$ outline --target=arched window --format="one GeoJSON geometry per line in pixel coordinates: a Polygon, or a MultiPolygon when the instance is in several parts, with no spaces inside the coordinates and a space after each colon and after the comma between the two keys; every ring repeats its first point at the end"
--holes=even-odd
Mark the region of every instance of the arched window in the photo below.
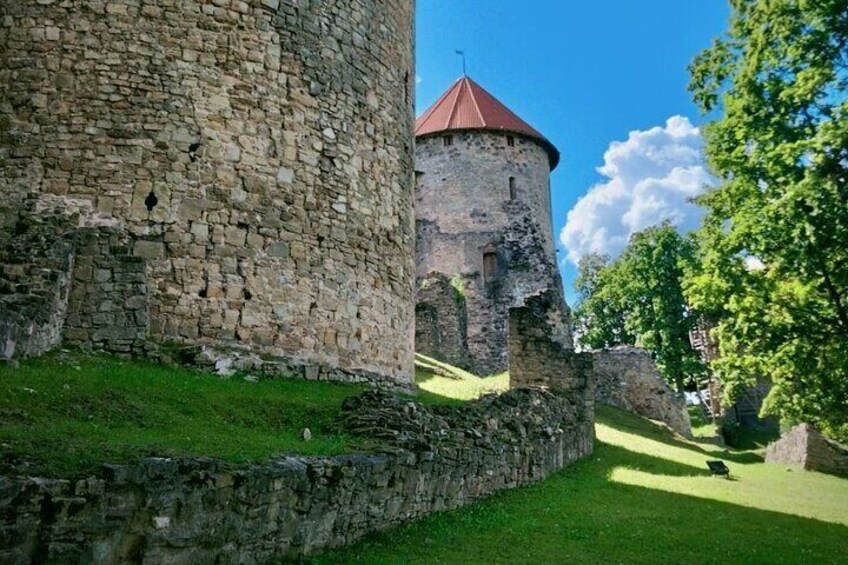
{"type": "Polygon", "coordinates": [[[493,250],[488,250],[483,253],[483,280],[487,282],[498,276],[498,254],[493,250]]]}
{"type": "Polygon", "coordinates": [[[516,200],[517,196],[517,191],[516,186],[515,177],[509,177],[509,194],[510,200],[516,200]]]}

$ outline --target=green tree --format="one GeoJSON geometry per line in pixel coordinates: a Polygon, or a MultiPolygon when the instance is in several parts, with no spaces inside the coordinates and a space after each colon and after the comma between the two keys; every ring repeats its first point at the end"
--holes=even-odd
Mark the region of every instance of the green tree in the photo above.
{"type": "Polygon", "coordinates": [[[713,364],[730,395],[760,375],[775,383],[763,411],[789,419],[811,421],[833,436],[848,440],[848,0],[731,0],[732,13],[729,31],[696,57],[691,66],[691,91],[704,112],[721,112],[721,117],[705,127],[707,158],[720,183],[699,201],[709,212],[698,235],[701,265],[688,276],[687,295],[694,307],[719,313],[721,320],[716,331],[720,344],[721,358],[713,364]]]}
{"type": "Polygon", "coordinates": [[[609,268],[609,255],[589,254],[580,259],[578,266],[579,274],[574,284],[578,297],[577,309],[575,313],[576,330],[582,345],[593,348],[600,348],[635,343],[635,339],[625,328],[625,313],[622,307],[623,298],[615,281],[617,274],[614,269],[609,268]]]}
{"type": "Polygon", "coordinates": [[[580,344],[594,348],[625,344],[643,347],[653,352],[661,374],[679,390],[683,390],[685,383],[703,372],[699,356],[691,347],[688,333],[696,320],[686,305],[681,284],[685,267],[693,258],[694,246],[667,223],[635,234],[622,254],[616,261],[608,264],[604,257],[588,256],[581,261],[576,287],[580,297],[576,311],[577,326],[580,344]]]}

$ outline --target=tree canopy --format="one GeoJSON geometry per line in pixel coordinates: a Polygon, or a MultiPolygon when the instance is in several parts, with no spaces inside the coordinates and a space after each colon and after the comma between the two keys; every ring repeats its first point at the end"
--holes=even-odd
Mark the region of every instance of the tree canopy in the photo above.
{"type": "Polygon", "coordinates": [[[721,354],[714,367],[731,397],[742,386],[764,376],[775,383],[763,409],[781,417],[812,422],[836,438],[848,439],[848,0],[732,0],[730,29],[692,62],[690,89],[704,112],[718,112],[721,117],[704,127],[708,162],[720,183],[699,200],[708,212],[698,236],[700,263],[688,276],[685,290],[692,306],[719,316],[717,331],[721,354]]]}
{"type": "Polygon", "coordinates": [[[586,347],[597,348],[618,345],[636,345],[652,351],[661,374],[680,391],[686,382],[704,371],[698,355],[692,348],[689,341],[689,332],[696,320],[686,304],[681,286],[686,264],[693,260],[693,244],[684,238],[668,223],[634,234],[621,256],[612,263],[606,256],[588,255],[580,261],[580,274],[575,284],[579,297],[576,313],[577,327],[580,343],[586,347]]]}

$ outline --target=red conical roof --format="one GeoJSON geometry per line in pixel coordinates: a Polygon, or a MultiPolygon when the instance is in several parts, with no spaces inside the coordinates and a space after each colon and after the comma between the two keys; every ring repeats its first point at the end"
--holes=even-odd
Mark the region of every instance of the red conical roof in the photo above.
{"type": "Polygon", "coordinates": [[[509,132],[524,135],[539,141],[548,152],[551,170],[555,168],[559,160],[559,152],[545,137],[515,114],[470,78],[463,76],[457,81],[429,108],[416,120],[415,131],[416,137],[454,130],[483,130],[509,132]]]}

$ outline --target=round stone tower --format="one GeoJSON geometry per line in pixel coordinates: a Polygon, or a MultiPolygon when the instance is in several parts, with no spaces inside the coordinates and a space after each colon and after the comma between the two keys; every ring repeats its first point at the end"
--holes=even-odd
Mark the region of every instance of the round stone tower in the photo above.
{"type": "Polygon", "coordinates": [[[412,383],[413,290],[412,148],[414,0],[197,0],[189,1],[20,0],[0,5],[0,210],[5,224],[35,198],[63,199],[75,210],[86,209],[125,234],[103,248],[141,263],[146,289],[131,302],[140,314],[128,323],[122,301],[114,301],[116,271],[98,266],[96,246],[77,246],[66,320],[48,316],[73,343],[128,344],[115,329],[142,323],[146,342],[177,342],[251,354],[282,371],[302,371],[306,377],[412,383]],[[74,302],[80,292],[90,297],[84,305],[74,302]]]}
{"type": "MultiPolygon", "coordinates": [[[[550,196],[550,172],[559,162],[559,152],[549,141],[468,77],[462,77],[416,121],[415,167],[416,171],[416,276],[419,296],[416,311],[416,351],[473,369],[481,375],[505,371],[508,366],[508,309],[522,304],[527,297],[549,289],[563,297],[553,241],[550,196]],[[445,287],[448,280],[453,292],[437,292],[445,287]],[[452,299],[459,303],[460,308],[447,307],[452,299]]],[[[563,342],[571,348],[570,331],[564,329],[563,342]]],[[[563,300],[562,313],[567,322],[568,312],[563,300]]]]}

